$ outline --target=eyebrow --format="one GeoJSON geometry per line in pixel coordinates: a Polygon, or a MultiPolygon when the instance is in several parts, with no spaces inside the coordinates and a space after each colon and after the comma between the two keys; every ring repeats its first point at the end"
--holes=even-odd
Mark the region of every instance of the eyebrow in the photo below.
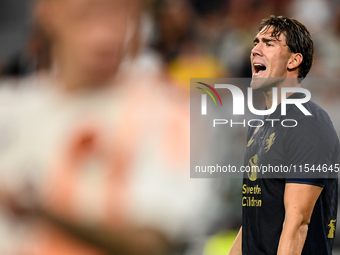
{"type": "MultiPolygon", "coordinates": [[[[273,38],[264,38],[264,37],[260,40],[263,40],[261,41],[265,43],[273,41],[279,41],[277,39],[273,38]]],[[[260,42],[259,41],[258,37],[257,37],[255,38],[254,38],[253,42],[256,43],[260,42]]]]}

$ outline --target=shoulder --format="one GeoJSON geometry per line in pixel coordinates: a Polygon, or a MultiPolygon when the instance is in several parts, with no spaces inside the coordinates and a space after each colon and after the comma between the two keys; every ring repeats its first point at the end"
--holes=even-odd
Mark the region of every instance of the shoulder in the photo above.
{"type": "Polygon", "coordinates": [[[315,133],[315,135],[320,136],[320,135],[334,138],[338,138],[332,122],[327,112],[321,107],[315,103],[310,101],[302,105],[312,114],[310,115],[305,115],[295,104],[289,109],[287,117],[294,119],[297,123],[297,127],[289,129],[289,133],[297,133],[295,132],[304,133],[315,133]]]}
{"type": "Polygon", "coordinates": [[[339,154],[340,148],[339,139],[328,113],[318,105],[311,101],[310,101],[302,105],[312,114],[310,115],[305,115],[296,105],[292,105],[287,112],[287,117],[296,120],[297,124],[295,127],[287,128],[285,134],[285,147],[288,152],[298,150],[305,151],[307,148],[311,153],[314,149],[315,154],[322,154],[326,153],[335,157],[335,154],[339,154]]]}
{"type": "Polygon", "coordinates": [[[294,105],[290,109],[289,119],[290,118],[297,120],[297,125],[291,128],[287,128],[284,141],[286,150],[291,157],[296,158],[293,154],[303,155],[311,161],[319,159],[323,162],[327,159],[332,160],[339,157],[340,149],[340,144],[338,136],[334,128],[330,118],[326,111],[316,104],[312,102],[309,102],[304,105],[311,114],[306,116],[294,105]]]}
{"type": "Polygon", "coordinates": [[[303,104],[303,105],[311,115],[305,115],[296,105],[292,105],[288,112],[288,115],[293,118],[294,118],[298,121],[307,120],[307,122],[313,122],[317,123],[318,122],[324,124],[323,126],[328,126],[332,127],[333,126],[330,118],[328,114],[322,107],[311,101],[308,102],[303,104]]]}

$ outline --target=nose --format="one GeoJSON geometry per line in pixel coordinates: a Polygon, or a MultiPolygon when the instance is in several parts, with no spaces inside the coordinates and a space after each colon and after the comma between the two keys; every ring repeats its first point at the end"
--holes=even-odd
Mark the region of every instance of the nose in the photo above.
{"type": "Polygon", "coordinates": [[[262,45],[263,44],[259,43],[255,45],[251,51],[251,55],[254,56],[259,55],[257,56],[262,56],[263,52],[262,51],[262,45]]]}

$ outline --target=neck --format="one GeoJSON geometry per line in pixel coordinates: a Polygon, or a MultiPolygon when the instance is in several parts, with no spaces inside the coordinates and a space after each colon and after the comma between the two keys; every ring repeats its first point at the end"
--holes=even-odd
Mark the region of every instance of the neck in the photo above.
{"type": "MultiPolygon", "coordinates": [[[[277,89],[277,105],[281,104],[281,88],[288,87],[301,87],[301,84],[299,83],[297,78],[288,78],[290,79],[285,79],[281,82],[272,86],[267,90],[263,91],[265,98],[267,109],[269,109],[272,107],[273,101],[273,92],[272,88],[276,87],[277,89]]],[[[293,94],[294,93],[286,93],[286,98],[287,98],[293,94]]]]}
{"type": "Polygon", "coordinates": [[[115,75],[102,75],[92,74],[85,70],[80,66],[75,63],[74,64],[71,58],[65,57],[64,59],[62,54],[57,54],[54,56],[59,56],[59,58],[56,58],[55,69],[55,79],[57,83],[59,88],[65,92],[70,93],[75,93],[79,91],[96,89],[108,86],[112,81],[115,75]]]}

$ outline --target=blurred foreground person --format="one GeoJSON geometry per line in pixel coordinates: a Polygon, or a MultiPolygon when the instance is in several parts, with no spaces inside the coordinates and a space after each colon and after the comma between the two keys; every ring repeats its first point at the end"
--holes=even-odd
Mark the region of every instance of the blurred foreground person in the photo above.
{"type": "Polygon", "coordinates": [[[151,80],[117,74],[122,60],[129,52],[130,42],[136,35],[141,6],[138,0],[41,0],[37,2],[36,15],[51,43],[53,69],[46,73],[40,73],[17,82],[22,86],[13,86],[10,81],[5,81],[0,94],[0,159],[0,195],[1,201],[0,254],[48,255],[125,254],[131,255],[179,253],[178,246],[203,231],[209,220],[203,209],[212,207],[204,202],[209,199],[208,183],[189,179],[189,128],[188,105],[182,105],[175,94],[151,80]]]}

